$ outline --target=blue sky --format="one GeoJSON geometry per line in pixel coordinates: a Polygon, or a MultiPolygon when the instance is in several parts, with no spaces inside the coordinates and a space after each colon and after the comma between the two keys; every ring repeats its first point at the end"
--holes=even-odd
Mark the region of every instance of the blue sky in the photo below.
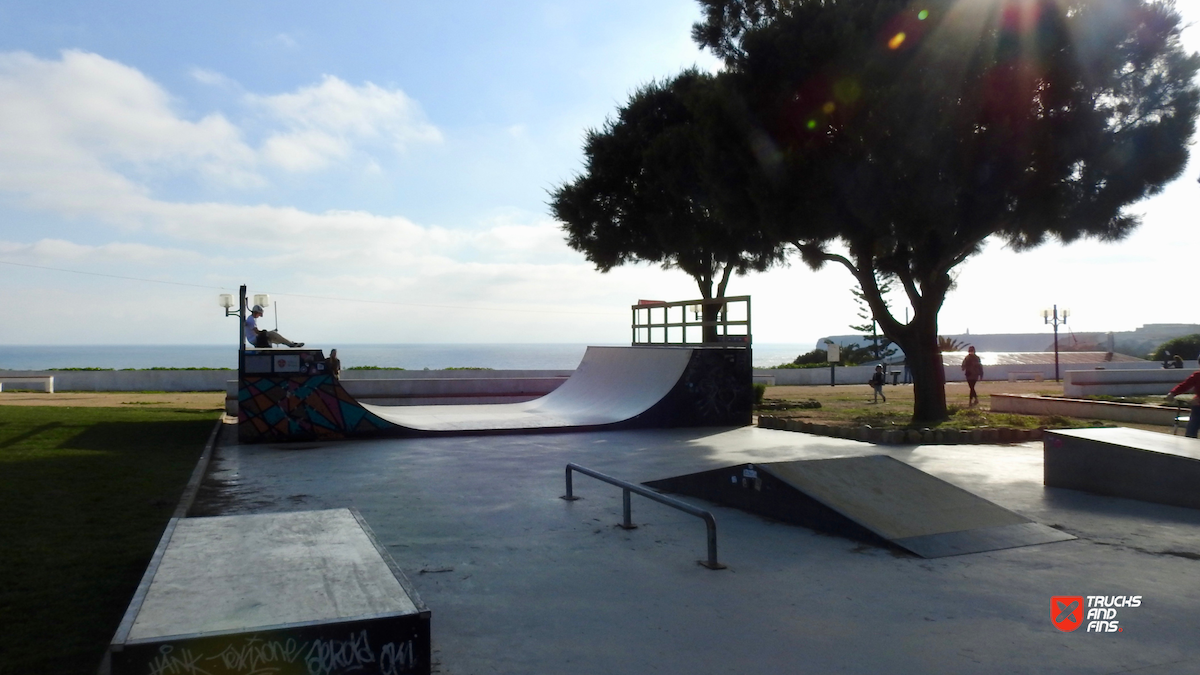
{"type": "MultiPolygon", "coordinates": [[[[259,3],[41,2],[10,0],[0,5],[0,282],[7,300],[0,344],[217,343],[231,339],[236,327],[216,305],[215,294],[244,283],[278,301],[281,330],[294,339],[327,345],[358,342],[620,342],[628,339],[628,306],[639,298],[690,299],[698,292],[683,273],[639,265],[600,275],[564,243],[546,208],[547,192],[579,170],[584,131],[600,125],[638,86],[692,65],[715,69],[716,61],[693,46],[688,30],[700,13],[692,0],[601,1],[259,3]]],[[[1186,252],[1195,248],[1195,206],[1200,203],[1199,166],[1195,163],[1167,193],[1135,209],[1147,213],[1143,230],[1118,245],[1051,246],[1017,256],[996,246],[966,264],[942,315],[942,332],[1031,332],[1043,330],[1038,311],[1052,303],[1070,306],[1078,330],[1126,330],[1148,322],[1200,322],[1186,302],[1186,252]]],[[[757,341],[810,342],[857,322],[848,273],[833,269],[815,273],[796,265],[732,282],[729,293],[753,295],[757,341]]],[[[1180,7],[1192,22],[1200,18],[1195,2],[1180,7]]],[[[1199,28],[1185,34],[1192,49],[1200,48],[1199,28]]]]}

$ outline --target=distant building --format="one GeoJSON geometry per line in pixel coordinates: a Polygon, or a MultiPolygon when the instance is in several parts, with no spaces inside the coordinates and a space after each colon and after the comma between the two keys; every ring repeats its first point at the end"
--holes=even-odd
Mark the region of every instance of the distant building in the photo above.
{"type": "MultiPolygon", "coordinates": [[[[1060,329],[1058,340],[1059,352],[1113,352],[1144,359],[1161,344],[1173,338],[1200,333],[1200,324],[1163,323],[1144,325],[1133,331],[1105,332],[1076,332],[1060,329]]],[[[942,335],[966,346],[974,346],[979,352],[1054,352],[1054,333],[973,334],[967,333],[942,335]]],[[[870,339],[857,334],[831,336],[818,340],[816,348],[823,349],[825,339],[845,347],[856,342],[860,347],[870,345],[870,339]]]]}

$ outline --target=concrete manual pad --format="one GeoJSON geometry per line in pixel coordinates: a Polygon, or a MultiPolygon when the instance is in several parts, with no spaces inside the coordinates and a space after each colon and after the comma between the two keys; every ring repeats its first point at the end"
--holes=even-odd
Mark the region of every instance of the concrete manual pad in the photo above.
{"type": "Polygon", "coordinates": [[[1200,440],[1184,437],[1119,427],[1107,428],[1047,431],[1043,440],[1044,466],[1044,481],[1046,485],[1177,506],[1200,509],[1200,440]]]}
{"type": "Polygon", "coordinates": [[[381,663],[387,650],[394,672],[428,672],[428,611],[356,513],[344,509],[173,520],[112,643],[112,673],[132,673],[144,666],[166,673],[183,663],[202,664],[196,673],[244,672],[230,665],[232,654],[252,653],[265,672],[289,673],[329,650],[351,655],[344,665],[321,672],[380,672],[365,665],[381,663]]]}

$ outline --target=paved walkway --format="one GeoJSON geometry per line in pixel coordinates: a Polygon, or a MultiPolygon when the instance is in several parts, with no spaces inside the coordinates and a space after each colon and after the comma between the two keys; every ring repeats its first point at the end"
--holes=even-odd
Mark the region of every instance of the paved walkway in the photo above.
{"type": "Polygon", "coordinates": [[[1162,675],[1200,672],[1200,511],[1090,495],[1041,485],[1041,445],[878,447],[852,441],[753,428],[730,430],[697,429],[370,441],[270,446],[222,445],[211,477],[230,482],[224,513],[357,507],[432,609],[435,672],[454,674],[723,673],[1127,673],[1162,675]],[[632,532],[616,528],[621,512],[620,489],[576,475],[577,502],[562,501],[564,465],[572,461],[637,483],[736,463],[887,453],[1026,516],[1079,536],[1073,541],[932,560],[926,560],[691,500],[713,511],[719,524],[720,558],[730,569],[712,572],[696,564],[706,551],[701,521],[634,495],[632,532]],[[1051,596],[1142,596],[1140,607],[1116,610],[1121,633],[1061,632],[1050,623],[1051,596]]]}

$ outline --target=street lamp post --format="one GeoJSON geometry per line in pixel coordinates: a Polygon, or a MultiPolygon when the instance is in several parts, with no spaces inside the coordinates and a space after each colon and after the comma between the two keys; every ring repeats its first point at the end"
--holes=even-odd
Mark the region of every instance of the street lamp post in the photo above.
{"type": "Polygon", "coordinates": [[[245,351],[244,327],[246,306],[246,285],[241,285],[239,291],[239,301],[236,313],[233,309],[233,296],[230,294],[220,294],[218,297],[218,304],[225,309],[226,316],[239,316],[238,329],[238,340],[240,353],[245,351]]]}
{"type": "MultiPolygon", "coordinates": [[[[246,348],[245,325],[248,306],[246,286],[242,284],[239,289],[239,295],[236,312],[234,308],[234,300],[232,294],[218,294],[218,304],[225,309],[225,316],[238,316],[239,372],[239,380],[244,374],[244,360],[246,348]]],[[[270,304],[269,294],[254,294],[252,304],[265,306],[270,304]]]]}
{"type": "Polygon", "coordinates": [[[1058,330],[1058,325],[1065,325],[1069,314],[1069,310],[1064,308],[1061,313],[1055,304],[1052,309],[1047,309],[1043,310],[1043,318],[1045,323],[1053,326],[1054,334],[1055,374],[1055,380],[1060,382],[1059,363],[1058,330]]]}

